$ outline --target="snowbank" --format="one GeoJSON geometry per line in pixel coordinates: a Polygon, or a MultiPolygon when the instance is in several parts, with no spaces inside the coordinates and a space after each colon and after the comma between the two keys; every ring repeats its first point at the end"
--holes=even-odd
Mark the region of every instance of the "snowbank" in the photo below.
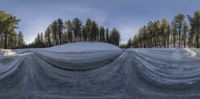
{"type": "Polygon", "coordinates": [[[88,42],[79,42],[75,43],[72,43],[60,45],[49,48],[43,49],[45,50],[57,52],[80,52],[85,51],[104,50],[120,50],[120,48],[118,48],[118,47],[111,44],[104,43],[98,42],[92,42],[94,43],[88,42]]]}
{"type": "Polygon", "coordinates": [[[0,59],[5,58],[3,57],[8,57],[15,56],[17,54],[11,50],[0,49],[0,59]]]}
{"type": "Polygon", "coordinates": [[[3,53],[1,49],[0,50],[0,59],[4,58],[3,57],[3,53]]]}

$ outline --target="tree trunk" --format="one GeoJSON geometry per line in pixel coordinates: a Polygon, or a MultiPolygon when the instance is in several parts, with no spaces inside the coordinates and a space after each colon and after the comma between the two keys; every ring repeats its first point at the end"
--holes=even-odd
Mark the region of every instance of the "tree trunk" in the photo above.
{"type": "Polygon", "coordinates": [[[181,48],[181,28],[179,28],[179,48],[181,48]]]}
{"type": "Polygon", "coordinates": [[[186,46],[186,41],[184,39],[184,49],[186,46]]]}
{"type": "Polygon", "coordinates": [[[199,48],[199,36],[197,36],[196,40],[197,48],[199,48]]]}
{"type": "Polygon", "coordinates": [[[7,49],[7,41],[8,37],[7,39],[7,33],[5,33],[5,39],[4,44],[4,48],[7,49]]]}

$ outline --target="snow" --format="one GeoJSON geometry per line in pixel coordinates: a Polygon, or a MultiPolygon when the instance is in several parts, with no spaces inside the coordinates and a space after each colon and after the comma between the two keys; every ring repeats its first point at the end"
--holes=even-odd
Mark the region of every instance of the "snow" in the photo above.
{"type": "Polygon", "coordinates": [[[0,59],[4,58],[3,57],[3,53],[1,49],[0,50],[0,59]]]}
{"type": "Polygon", "coordinates": [[[104,43],[98,42],[88,43],[90,42],[76,42],[78,43],[74,43],[64,44],[59,46],[55,46],[50,48],[43,49],[45,50],[57,52],[80,52],[85,51],[100,50],[117,50],[121,49],[119,48],[118,47],[111,44],[104,43]]]}
{"type": "Polygon", "coordinates": [[[195,52],[195,49],[185,48],[185,50],[189,53],[187,55],[191,57],[195,57],[197,54],[197,52],[195,52]]]}
{"type": "Polygon", "coordinates": [[[16,55],[16,53],[14,51],[10,50],[0,49],[0,59],[1,59],[5,57],[11,57],[16,55]]]}
{"type": "MultiPolygon", "coordinates": [[[[5,99],[27,99],[29,96],[32,99],[63,99],[70,98],[68,99],[77,98],[118,98],[141,99],[187,99],[200,98],[200,59],[200,49],[190,48],[166,48],[153,49],[149,48],[145,49],[141,48],[135,49],[121,49],[111,44],[79,42],[79,43],[66,44],[49,48],[39,49],[19,49],[14,51],[18,54],[13,54],[15,57],[0,59],[0,98],[5,99]]],[[[5,50],[2,55],[4,58],[5,50]]]]}

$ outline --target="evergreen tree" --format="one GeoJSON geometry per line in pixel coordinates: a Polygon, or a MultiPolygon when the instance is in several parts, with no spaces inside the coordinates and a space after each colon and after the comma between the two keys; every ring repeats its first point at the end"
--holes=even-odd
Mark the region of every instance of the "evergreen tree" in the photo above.
{"type": "Polygon", "coordinates": [[[58,34],[59,44],[60,46],[63,42],[62,43],[63,40],[61,39],[63,38],[62,35],[63,37],[64,25],[62,19],[59,18],[57,21],[57,26],[58,24],[57,28],[58,34]]]}
{"type": "Polygon", "coordinates": [[[66,32],[68,35],[68,41],[71,42],[73,41],[73,34],[72,33],[73,29],[72,24],[70,20],[68,20],[65,22],[66,28],[66,32]]]}
{"type": "Polygon", "coordinates": [[[176,44],[178,32],[176,22],[173,21],[172,24],[172,28],[173,40],[173,47],[176,47],[176,44]]]}
{"type": "Polygon", "coordinates": [[[80,20],[78,18],[74,18],[76,19],[73,19],[73,26],[72,24],[73,28],[73,32],[75,37],[75,41],[76,41],[80,40],[81,32],[81,28],[82,24],[80,20]]]}
{"type": "Polygon", "coordinates": [[[17,36],[16,32],[11,32],[13,33],[10,33],[8,40],[9,44],[8,42],[9,48],[13,49],[11,48],[16,48],[17,42],[17,36]]]}
{"type": "Polygon", "coordinates": [[[181,40],[182,30],[183,30],[182,27],[183,27],[184,15],[180,13],[179,15],[178,13],[177,17],[176,15],[174,19],[178,29],[178,33],[179,43],[179,49],[181,46],[182,38],[181,40]]]}
{"type": "Polygon", "coordinates": [[[51,26],[52,36],[53,43],[54,45],[58,45],[59,44],[58,31],[57,27],[58,25],[57,21],[54,21],[51,26]]]}
{"type": "Polygon", "coordinates": [[[130,48],[132,46],[132,42],[131,38],[130,38],[127,43],[127,48],[130,48]]]}
{"type": "Polygon", "coordinates": [[[83,26],[82,29],[83,40],[86,41],[87,41],[88,35],[87,36],[88,31],[87,33],[87,27],[85,26],[83,26]]]}
{"type": "Polygon", "coordinates": [[[161,31],[163,34],[162,33],[163,37],[162,35],[163,39],[163,43],[164,47],[167,47],[168,45],[168,41],[170,32],[169,27],[168,21],[165,19],[163,19],[162,22],[161,31]]]}
{"type": "Polygon", "coordinates": [[[154,22],[155,31],[154,31],[156,36],[155,39],[155,45],[156,47],[160,47],[160,43],[161,41],[160,36],[161,32],[160,29],[161,25],[160,21],[155,21],[157,22],[154,22]]]}
{"type": "Polygon", "coordinates": [[[196,46],[194,47],[200,48],[199,42],[200,34],[200,11],[196,11],[198,12],[195,12],[193,17],[191,17],[191,22],[190,20],[191,24],[191,33],[190,33],[193,37],[194,35],[195,40],[195,44],[196,46]]]}
{"type": "Polygon", "coordinates": [[[101,26],[100,29],[100,40],[101,42],[105,42],[105,30],[103,26],[101,26]]]}
{"type": "Polygon", "coordinates": [[[95,21],[92,22],[91,31],[91,41],[98,41],[97,36],[98,38],[97,34],[98,36],[99,30],[98,26],[95,21]]]}
{"type": "Polygon", "coordinates": [[[113,28],[111,32],[111,34],[110,39],[112,44],[119,46],[120,40],[120,35],[119,31],[115,28],[113,28]]]}
{"type": "Polygon", "coordinates": [[[49,26],[45,32],[45,35],[44,39],[45,37],[45,42],[47,43],[47,47],[50,47],[51,45],[51,31],[49,26]]]}
{"type": "Polygon", "coordinates": [[[110,42],[109,38],[110,40],[109,33],[109,29],[107,27],[106,32],[106,43],[109,43],[110,42]]]}
{"type": "Polygon", "coordinates": [[[17,27],[18,24],[20,20],[16,18],[16,17],[11,15],[4,11],[0,11],[0,35],[4,37],[4,42],[3,40],[4,44],[4,48],[7,49],[8,42],[8,38],[10,34],[14,32],[17,27]]]}
{"type": "Polygon", "coordinates": [[[44,47],[44,36],[42,32],[40,35],[40,46],[43,47],[44,47]]]}
{"type": "Polygon", "coordinates": [[[22,32],[20,31],[19,30],[18,37],[18,47],[21,48],[24,46],[24,37],[22,32]]]}
{"type": "Polygon", "coordinates": [[[182,39],[184,44],[184,48],[185,48],[187,43],[186,44],[187,40],[187,35],[188,29],[188,25],[186,21],[185,20],[183,26],[183,30],[182,39]]]}
{"type": "Polygon", "coordinates": [[[86,31],[85,29],[87,37],[87,41],[91,41],[92,39],[91,38],[92,32],[91,34],[92,30],[92,20],[89,18],[88,18],[85,24],[85,27],[86,31]]]}

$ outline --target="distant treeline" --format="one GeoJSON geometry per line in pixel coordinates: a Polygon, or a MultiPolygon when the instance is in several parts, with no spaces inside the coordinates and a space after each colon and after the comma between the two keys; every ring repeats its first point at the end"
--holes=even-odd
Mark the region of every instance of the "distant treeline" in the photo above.
{"type": "Polygon", "coordinates": [[[20,48],[24,47],[24,42],[23,33],[21,32],[17,33],[15,29],[17,28],[17,24],[18,25],[20,20],[18,19],[14,16],[4,11],[0,11],[0,48],[5,48],[3,49],[11,48],[9,49],[14,48],[20,48]]]}
{"type": "Polygon", "coordinates": [[[54,21],[49,25],[44,33],[38,33],[38,34],[33,43],[27,46],[28,47],[48,47],[56,45],[60,45],[66,43],[77,42],[81,41],[94,42],[104,42],[113,44],[119,46],[120,40],[120,35],[119,31],[115,28],[114,28],[110,31],[109,29],[102,26],[100,26],[93,20],[89,18],[89,20],[88,18],[84,24],[81,20],[77,19],[79,18],[75,18],[72,20],[68,20],[63,22],[63,20],[59,18],[60,19],[58,19],[54,21]]]}
{"type": "Polygon", "coordinates": [[[137,35],[134,36],[132,40],[130,38],[127,44],[127,47],[144,48],[163,48],[176,47],[180,48],[191,47],[200,48],[200,40],[199,42],[200,36],[200,11],[196,11],[193,16],[191,16],[187,15],[187,19],[185,15],[181,13],[174,17],[172,23],[171,21],[171,25],[166,19],[160,20],[153,22],[152,21],[148,22],[148,24],[144,26],[139,30],[137,35]]]}
{"type": "MultiPolygon", "coordinates": [[[[110,43],[119,46],[120,42],[120,35],[119,31],[115,28],[109,29],[103,26],[99,25],[96,21],[89,18],[84,22],[77,18],[75,18],[72,20],[68,20],[64,21],[60,18],[52,22],[43,33],[38,33],[38,34],[33,43],[26,45],[24,41],[24,37],[22,32],[16,32],[17,27],[20,21],[14,16],[4,11],[0,11],[0,48],[25,48],[30,47],[34,48],[43,47],[48,47],[56,45],[60,45],[66,43],[77,42],[81,41],[94,42],[101,42],[110,43]]],[[[146,25],[139,29],[138,34],[134,35],[133,39],[129,39],[127,44],[121,45],[121,47],[150,48],[162,48],[177,47],[181,48],[186,47],[191,47],[200,48],[200,11],[196,11],[193,16],[187,15],[186,17],[184,14],[180,13],[173,18],[172,22],[170,22],[166,19],[159,20],[154,22],[151,21],[146,25]]]]}

